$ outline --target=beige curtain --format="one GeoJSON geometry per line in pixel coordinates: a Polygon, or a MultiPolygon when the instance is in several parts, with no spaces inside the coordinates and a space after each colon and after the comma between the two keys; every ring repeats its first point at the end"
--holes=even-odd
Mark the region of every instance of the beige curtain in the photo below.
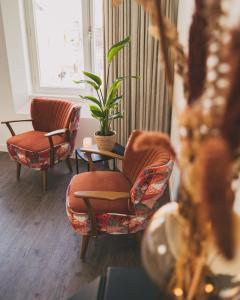
{"type": "MultiPolygon", "coordinates": [[[[119,76],[140,75],[142,79],[137,79],[126,80],[122,88],[121,93],[125,96],[120,109],[124,111],[124,119],[118,120],[112,125],[118,134],[118,142],[125,145],[129,135],[134,129],[153,130],[169,132],[171,119],[171,97],[166,86],[166,82],[164,74],[160,67],[159,42],[152,38],[148,31],[149,23],[149,18],[142,8],[133,0],[124,0],[122,4],[118,7],[112,7],[112,0],[103,0],[104,4],[104,41],[105,53],[115,43],[130,35],[132,44],[123,51],[121,51],[117,59],[115,57],[110,75],[111,80],[119,76]]],[[[178,0],[162,0],[164,14],[165,13],[175,24],[177,20],[178,0]]]]}

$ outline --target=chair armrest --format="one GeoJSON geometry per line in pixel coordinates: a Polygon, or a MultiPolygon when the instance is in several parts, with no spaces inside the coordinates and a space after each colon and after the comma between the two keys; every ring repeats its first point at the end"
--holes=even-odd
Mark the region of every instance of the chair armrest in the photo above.
{"type": "Polygon", "coordinates": [[[16,120],[4,121],[0,122],[3,124],[12,123],[21,122],[25,122],[32,121],[32,119],[24,119],[20,120],[16,120]]]}
{"type": "Polygon", "coordinates": [[[14,120],[6,121],[2,121],[1,124],[5,124],[8,128],[10,132],[12,135],[13,136],[15,136],[15,133],[13,129],[10,124],[11,123],[21,122],[25,122],[32,121],[32,119],[24,119],[22,120],[14,120]]]}
{"type": "Polygon", "coordinates": [[[88,198],[94,199],[107,200],[112,201],[126,198],[130,198],[130,193],[128,192],[121,192],[103,191],[78,191],[74,193],[74,196],[85,199],[88,198]]]}
{"type": "Polygon", "coordinates": [[[50,166],[53,167],[55,159],[55,152],[54,145],[52,137],[56,135],[58,135],[67,134],[67,138],[69,141],[69,130],[67,128],[63,128],[61,129],[60,129],[46,133],[45,136],[46,137],[47,137],[49,142],[50,148],[50,166]]]}
{"type": "Polygon", "coordinates": [[[115,158],[120,160],[124,160],[124,156],[122,156],[110,151],[105,151],[96,149],[88,148],[80,148],[81,151],[86,153],[93,154],[98,154],[104,156],[110,157],[111,158],[115,158]]]}
{"type": "Polygon", "coordinates": [[[68,132],[68,129],[67,128],[63,128],[61,129],[60,129],[46,133],[45,136],[46,137],[50,137],[56,135],[64,134],[68,132]]]}
{"type": "Polygon", "coordinates": [[[79,191],[74,193],[74,197],[75,196],[79,198],[82,198],[84,202],[87,209],[89,218],[90,218],[91,228],[91,235],[96,236],[97,234],[97,223],[95,213],[92,206],[90,200],[89,202],[89,198],[92,199],[107,200],[112,201],[130,197],[130,195],[128,192],[124,192],[94,191],[79,191]]]}

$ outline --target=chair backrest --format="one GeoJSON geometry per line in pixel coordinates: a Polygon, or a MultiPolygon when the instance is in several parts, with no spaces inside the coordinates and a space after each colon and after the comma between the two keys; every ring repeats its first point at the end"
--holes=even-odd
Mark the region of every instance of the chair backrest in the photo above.
{"type": "Polygon", "coordinates": [[[32,100],[31,107],[31,116],[33,120],[33,129],[39,131],[48,132],[63,128],[69,128],[74,111],[75,106],[71,102],[63,100],[54,99],[40,98],[36,98],[32,100]]]}
{"type": "Polygon", "coordinates": [[[132,182],[131,199],[136,214],[141,215],[145,214],[150,215],[162,204],[159,201],[165,190],[173,167],[173,160],[169,151],[162,147],[137,152],[133,150],[133,145],[136,139],[143,131],[134,131],[129,138],[126,148],[123,163],[123,174],[132,182]]]}
{"type": "Polygon", "coordinates": [[[137,178],[141,171],[150,166],[157,165],[164,165],[168,163],[171,158],[171,154],[165,148],[159,147],[159,149],[151,149],[143,151],[139,151],[137,152],[133,150],[133,145],[136,139],[143,132],[139,130],[134,130],[131,135],[126,146],[124,157],[123,166],[123,172],[125,176],[129,179],[132,184],[134,184],[137,178]]]}
{"type": "Polygon", "coordinates": [[[54,131],[55,130],[64,128],[68,128],[70,132],[68,141],[70,144],[70,155],[74,148],[77,132],[79,124],[80,112],[80,107],[75,105],[69,101],[54,99],[40,98],[36,98],[32,100],[31,107],[31,114],[33,126],[34,130],[46,132],[54,131]]]}

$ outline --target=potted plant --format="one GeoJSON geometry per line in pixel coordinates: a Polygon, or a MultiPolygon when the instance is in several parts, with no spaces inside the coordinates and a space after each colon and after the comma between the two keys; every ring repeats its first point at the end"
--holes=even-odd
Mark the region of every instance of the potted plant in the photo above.
{"type": "Polygon", "coordinates": [[[75,81],[75,83],[84,83],[88,85],[95,90],[96,96],[79,96],[83,99],[91,101],[90,109],[92,116],[99,121],[100,125],[100,129],[95,133],[95,137],[97,145],[100,150],[111,151],[113,148],[116,141],[116,132],[112,130],[111,126],[114,119],[118,119],[123,118],[123,112],[119,111],[119,105],[122,99],[123,99],[123,95],[118,95],[119,88],[124,80],[128,78],[139,78],[136,76],[125,76],[117,77],[110,85],[109,80],[109,73],[111,64],[113,59],[130,41],[130,36],[112,46],[107,53],[106,58],[107,56],[108,66],[106,80],[104,81],[98,76],[94,74],[89,72],[83,71],[83,74],[88,78],[84,80],[75,81]]]}

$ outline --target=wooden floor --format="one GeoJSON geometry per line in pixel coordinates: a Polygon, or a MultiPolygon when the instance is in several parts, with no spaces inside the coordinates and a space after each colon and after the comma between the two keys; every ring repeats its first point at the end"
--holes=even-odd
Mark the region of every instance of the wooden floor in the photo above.
{"type": "Polygon", "coordinates": [[[20,182],[16,182],[15,175],[15,163],[10,161],[7,153],[0,153],[0,300],[41,299],[47,300],[56,299],[66,299],[71,296],[83,285],[106,271],[107,266],[140,266],[139,246],[135,238],[131,236],[102,236],[90,243],[86,259],[83,263],[79,257],[80,244],[81,238],[74,233],[67,218],[65,211],[65,194],[67,186],[72,176],[63,162],[51,171],[49,175],[49,189],[46,193],[42,193],[41,177],[39,172],[23,168],[20,182]]]}

